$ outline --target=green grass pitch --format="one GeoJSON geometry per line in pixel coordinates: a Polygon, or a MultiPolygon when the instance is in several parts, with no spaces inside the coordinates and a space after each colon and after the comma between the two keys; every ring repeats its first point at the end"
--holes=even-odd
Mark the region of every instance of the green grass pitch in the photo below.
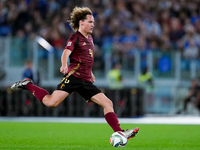
{"type": "Polygon", "coordinates": [[[37,149],[46,150],[57,150],[61,149],[65,150],[110,150],[114,149],[133,150],[200,150],[200,125],[166,125],[126,124],[120,124],[123,129],[132,128],[139,126],[140,130],[138,134],[135,138],[129,140],[127,145],[123,148],[115,148],[110,145],[109,140],[110,137],[113,132],[111,128],[107,124],[103,123],[98,124],[76,123],[42,123],[8,122],[0,122],[0,150],[16,150],[14,149],[27,150],[37,149]]]}

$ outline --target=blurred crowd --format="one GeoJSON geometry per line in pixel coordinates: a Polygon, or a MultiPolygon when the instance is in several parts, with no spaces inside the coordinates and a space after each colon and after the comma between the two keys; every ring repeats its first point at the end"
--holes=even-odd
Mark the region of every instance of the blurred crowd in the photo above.
{"type": "Polygon", "coordinates": [[[150,51],[159,51],[166,52],[179,50],[184,58],[187,60],[199,59],[200,41],[200,0],[91,0],[21,0],[0,0],[0,36],[15,36],[21,38],[28,38],[33,39],[35,36],[40,35],[52,44],[58,51],[63,49],[70,34],[73,32],[69,25],[66,21],[69,19],[71,11],[76,6],[82,7],[84,6],[88,7],[92,10],[95,20],[95,28],[93,34],[94,41],[96,48],[95,55],[97,60],[94,67],[99,68],[103,66],[103,61],[105,53],[109,51],[113,57],[113,61],[119,61],[120,57],[124,56],[131,59],[135,52],[139,52],[141,56],[142,66],[146,68],[146,54],[150,51]]]}

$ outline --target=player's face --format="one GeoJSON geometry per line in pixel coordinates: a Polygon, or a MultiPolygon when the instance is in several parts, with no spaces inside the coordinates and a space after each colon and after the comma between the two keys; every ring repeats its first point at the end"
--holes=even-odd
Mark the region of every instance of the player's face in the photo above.
{"type": "Polygon", "coordinates": [[[88,33],[92,33],[94,26],[94,17],[91,15],[87,15],[85,20],[81,22],[81,27],[84,32],[88,33]]]}

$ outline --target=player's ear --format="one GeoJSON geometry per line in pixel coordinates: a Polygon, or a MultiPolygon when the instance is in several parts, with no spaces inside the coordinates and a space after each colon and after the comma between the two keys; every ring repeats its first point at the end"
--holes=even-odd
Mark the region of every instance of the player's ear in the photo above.
{"type": "Polygon", "coordinates": [[[81,19],[79,22],[79,26],[82,26],[83,22],[81,19]]]}

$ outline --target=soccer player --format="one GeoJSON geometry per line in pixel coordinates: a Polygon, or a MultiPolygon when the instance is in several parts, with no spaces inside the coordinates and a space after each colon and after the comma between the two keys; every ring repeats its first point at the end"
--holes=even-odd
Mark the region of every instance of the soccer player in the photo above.
{"type": "Polygon", "coordinates": [[[93,83],[95,81],[95,77],[92,72],[92,68],[94,60],[94,48],[93,39],[91,35],[94,27],[94,18],[90,9],[86,7],[75,7],[72,12],[68,21],[73,30],[77,31],[71,35],[68,40],[65,48],[61,57],[61,61],[62,65],[60,68],[60,72],[64,74],[60,84],[58,84],[57,89],[50,95],[46,90],[34,85],[32,81],[28,79],[14,83],[11,87],[12,90],[17,90],[22,89],[31,91],[35,97],[45,105],[49,107],[56,107],[60,103],[71,93],[75,91],[79,93],[86,101],[91,101],[103,107],[104,115],[107,122],[115,132],[117,131],[121,131],[125,133],[128,139],[132,138],[139,132],[139,127],[125,131],[121,129],[118,119],[113,109],[113,105],[112,101],[107,98],[93,83]],[[67,64],[68,58],[70,58],[70,63],[68,67],[67,64]]]}

